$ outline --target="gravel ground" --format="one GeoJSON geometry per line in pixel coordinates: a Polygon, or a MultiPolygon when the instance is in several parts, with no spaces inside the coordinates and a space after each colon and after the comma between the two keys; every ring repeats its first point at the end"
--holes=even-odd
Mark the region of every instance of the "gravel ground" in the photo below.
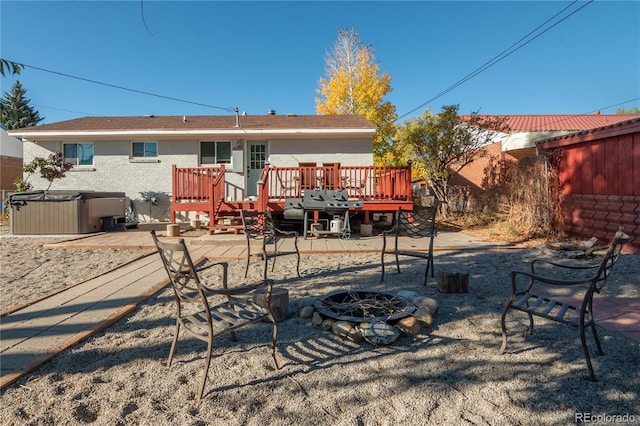
{"type": "Polygon", "coordinates": [[[0,228],[0,281],[2,285],[2,295],[0,299],[0,312],[50,294],[107,272],[118,266],[147,254],[150,250],[124,249],[107,249],[101,250],[91,249],[77,250],[44,248],[44,245],[70,239],[66,237],[18,236],[8,235],[8,227],[3,224],[0,228]]]}
{"type": "MultiPolygon", "coordinates": [[[[384,283],[380,283],[379,257],[375,254],[303,256],[300,279],[282,257],[273,276],[277,285],[289,289],[292,315],[280,324],[278,355],[283,368],[275,371],[270,354],[271,325],[263,322],[239,331],[237,343],[228,336],[218,337],[203,401],[199,403],[192,399],[202,372],[206,345],[182,335],[173,367],[165,366],[174,328],[172,293],[166,288],[109,329],[64,352],[38,370],[4,390],[0,398],[0,417],[3,425],[85,424],[213,425],[367,425],[442,424],[513,425],[574,424],[576,412],[595,416],[632,415],[640,423],[640,343],[599,328],[606,356],[592,355],[598,382],[587,382],[584,359],[576,331],[562,325],[538,320],[533,336],[526,333],[526,316],[514,312],[508,318],[510,342],[504,355],[497,354],[501,343],[499,325],[501,310],[509,290],[509,270],[525,268],[526,261],[543,253],[536,248],[435,253],[436,268],[463,268],[471,274],[468,294],[440,294],[431,277],[427,286],[420,286],[423,265],[415,259],[402,260],[400,275],[392,269],[384,283]],[[403,337],[390,346],[351,343],[315,327],[296,315],[301,299],[316,297],[337,289],[388,291],[411,290],[436,299],[440,306],[433,325],[413,337],[403,337]]],[[[623,255],[610,278],[603,295],[639,297],[640,256],[623,255]]],[[[59,250],[38,252],[40,240],[13,246],[15,262],[37,256],[47,269],[67,257],[59,250]]],[[[5,275],[5,238],[3,242],[3,276],[13,277],[12,286],[19,286],[25,294],[31,292],[32,275],[5,275]]],[[[74,250],[74,266],[86,270],[101,258],[100,252],[81,257],[74,250]]],[[[230,262],[230,283],[245,282],[243,261],[230,262]]],[[[249,281],[259,278],[261,269],[257,261],[252,266],[249,281]]],[[[64,285],[82,276],[59,281],[64,285]]],[[[124,262],[132,253],[120,253],[124,262]]],[[[50,272],[39,277],[53,279],[50,272]]],[[[8,286],[3,277],[3,295],[8,286]]]]}

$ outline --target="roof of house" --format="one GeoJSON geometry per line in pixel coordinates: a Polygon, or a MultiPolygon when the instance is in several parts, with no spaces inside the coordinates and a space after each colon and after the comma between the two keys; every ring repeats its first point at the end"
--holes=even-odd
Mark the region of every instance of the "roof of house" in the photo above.
{"type": "MultiPolygon", "coordinates": [[[[578,131],[596,128],[613,124],[631,119],[640,117],[639,115],[603,115],[599,114],[585,115],[570,115],[566,114],[556,115],[506,115],[482,115],[479,117],[505,117],[507,126],[508,125],[511,132],[530,131],[578,131]]],[[[470,116],[461,116],[463,120],[470,116]]]]}
{"type": "Polygon", "coordinates": [[[27,133],[63,132],[67,131],[74,132],[122,131],[143,130],[177,131],[184,130],[217,130],[250,129],[272,130],[295,129],[360,129],[375,130],[376,126],[361,115],[290,115],[192,116],[153,116],[87,117],[18,129],[14,133],[18,134],[27,133]]]}
{"type": "Polygon", "coordinates": [[[549,138],[536,142],[536,146],[543,149],[550,149],[589,141],[593,140],[620,136],[626,134],[640,132],[640,116],[633,116],[635,118],[607,125],[559,136],[549,138]]]}

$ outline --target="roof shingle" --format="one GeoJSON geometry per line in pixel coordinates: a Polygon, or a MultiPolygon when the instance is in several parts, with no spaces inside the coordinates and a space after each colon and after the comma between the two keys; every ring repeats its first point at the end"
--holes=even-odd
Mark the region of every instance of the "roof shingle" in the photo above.
{"type": "Polygon", "coordinates": [[[133,116],[111,117],[87,117],[47,124],[22,129],[30,132],[73,131],[110,131],[143,130],[226,130],[239,128],[248,129],[263,129],[267,130],[294,129],[376,129],[375,125],[360,115],[243,115],[238,117],[234,116],[133,116]]]}

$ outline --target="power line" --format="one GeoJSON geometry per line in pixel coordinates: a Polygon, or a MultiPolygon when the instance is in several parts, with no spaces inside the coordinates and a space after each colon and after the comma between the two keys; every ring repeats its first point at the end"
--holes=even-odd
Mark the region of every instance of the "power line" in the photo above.
{"type": "MultiPolygon", "coordinates": [[[[599,108],[594,109],[596,110],[603,110],[615,107],[640,100],[640,97],[638,97],[625,101],[619,102],[615,104],[610,105],[605,107],[599,108]]],[[[586,113],[584,114],[589,114],[587,113],[586,113]]]]}
{"type": "Polygon", "coordinates": [[[222,107],[203,103],[195,102],[178,98],[161,95],[136,89],[133,89],[113,84],[76,76],[27,64],[18,63],[25,68],[30,68],[36,70],[61,76],[87,82],[117,89],[131,92],[155,97],[198,106],[223,110],[229,112],[235,112],[235,107],[222,107]]]}
{"type": "Polygon", "coordinates": [[[570,115],[572,116],[562,119],[560,119],[547,123],[547,125],[550,125],[565,121],[570,120],[577,116],[583,116],[592,115],[594,111],[598,111],[607,109],[622,105],[627,103],[634,102],[638,100],[640,100],[640,97],[636,97],[638,98],[631,99],[607,106],[606,107],[596,108],[590,111],[575,115],[570,115]]]}
{"type": "Polygon", "coordinates": [[[504,50],[457,82],[437,94],[428,100],[404,114],[398,117],[396,121],[401,119],[441,97],[453,90],[497,63],[509,56],[539,37],[588,5],[594,1],[590,0],[583,5],[533,37],[522,44],[518,45],[541,28],[579,1],[576,0],[555,14],[550,18],[506,49],[504,50]],[[511,51],[516,45],[517,47],[511,51]]]}
{"type": "Polygon", "coordinates": [[[34,104],[34,106],[41,108],[50,109],[58,111],[68,112],[80,115],[91,116],[100,116],[100,114],[96,114],[92,113],[82,112],[71,110],[54,107],[40,104],[34,104]]]}

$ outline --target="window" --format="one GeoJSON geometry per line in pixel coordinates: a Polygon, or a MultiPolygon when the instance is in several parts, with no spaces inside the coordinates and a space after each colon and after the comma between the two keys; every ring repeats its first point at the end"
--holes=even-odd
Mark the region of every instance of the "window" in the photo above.
{"type": "Polygon", "coordinates": [[[64,143],[63,146],[63,151],[64,161],[70,163],[74,165],[93,165],[94,147],[92,143],[64,143]]]}
{"type": "Polygon", "coordinates": [[[212,142],[208,141],[206,142],[201,142],[200,151],[200,164],[227,164],[231,163],[231,141],[218,141],[212,142]]]}
{"type": "Polygon", "coordinates": [[[157,157],[157,142],[132,142],[132,158],[151,157],[157,157]]]}

